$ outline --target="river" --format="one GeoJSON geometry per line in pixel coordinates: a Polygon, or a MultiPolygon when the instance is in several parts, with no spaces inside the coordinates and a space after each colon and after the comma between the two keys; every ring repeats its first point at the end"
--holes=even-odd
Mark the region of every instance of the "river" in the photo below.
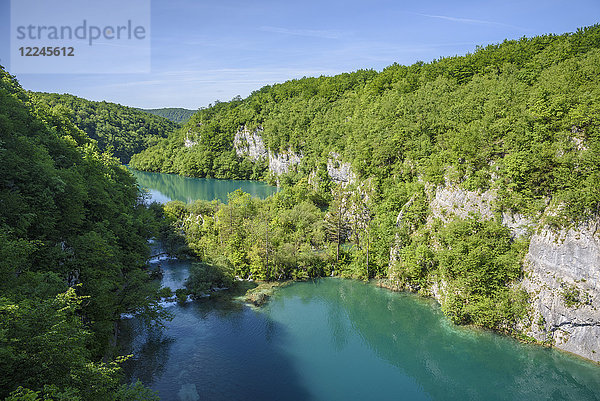
{"type": "MultiPolygon", "coordinates": [[[[279,289],[267,305],[258,309],[233,301],[203,301],[167,306],[175,317],[162,332],[146,332],[135,318],[123,322],[124,350],[135,355],[124,367],[129,380],[139,379],[158,392],[162,400],[417,400],[597,400],[600,395],[600,366],[571,355],[538,346],[522,344],[510,338],[485,331],[455,326],[446,319],[436,302],[410,294],[395,293],[360,282],[331,278],[299,283],[279,289]]],[[[164,270],[163,285],[176,289],[182,287],[189,268],[188,262],[164,259],[161,263],[164,270]]]]}

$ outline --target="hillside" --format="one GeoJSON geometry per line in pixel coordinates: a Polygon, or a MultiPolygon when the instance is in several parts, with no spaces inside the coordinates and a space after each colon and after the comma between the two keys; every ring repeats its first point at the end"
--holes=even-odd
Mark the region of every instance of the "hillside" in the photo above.
{"type": "Polygon", "coordinates": [[[600,28],[597,24],[573,33],[526,38],[480,47],[470,54],[406,66],[392,65],[380,72],[365,70],[334,76],[294,80],[256,90],[250,96],[199,110],[182,129],[132,158],[131,164],[138,169],[200,177],[265,179],[285,188],[271,200],[256,204],[239,194],[217,210],[201,205],[174,205],[173,215],[187,231],[189,246],[197,255],[221,265],[242,277],[290,278],[325,274],[382,279],[382,285],[397,289],[406,289],[435,297],[453,322],[491,328],[526,338],[549,343],[598,361],[600,353],[597,332],[600,320],[595,306],[600,300],[596,270],[600,249],[597,231],[600,198],[600,28]],[[277,230],[277,245],[256,237],[257,226],[267,235],[277,230]]]}
{"type": "Polygon", "coordinates": [[[158,109],[140,109],[141,111],[162,117],[179,124],[183,124],[189,121],[189,120],[194,113],[196,113],[196,110],[192,110],[181,108],[160,108],[158,109]]]}
{"type": "Polygon", "coordinates": [[[597,200],[593,177],[597,172],[591,147],[595,146],[598,104],[596,65],[600,43],[600,27],[594,26],[572,34],[548,35],[482,47],[465,56],[440,59],[428,64],[418,63],[408,67],[393,65],[380,72],[362,71],[330,77],[306,78],[262,88],[243,100],[220,103],[196,113],[185,126],[132,160],[136,168],[198,177],[251,178],[255,162],[268,162],[272,172],[283,155],[289,159],[278,172],[297,173],[305,176],[327,161],[333,151],[362,179],[372,177],[381,182],[409,182],[417,178],[435,184],[450,180],[472,190],[502,184],[507,207],[534,212],[544,197],[551,195],[566,203],[571,216],[583,216],[595,210],[597,200]],[[258,154],[244,152],[250,142],[258,147],[258,154]]]}
{"type": "Polygon", "coordinates": [[[89,137],[97,141],[100,151],[109,151],[124,164],[128,163],[132,155],[140,152],[150,146],[156,144],[159,139],[165,138],[180,126],[179,125],[162,117],[152,115],[133,108],[107,102],[99,102],[91,101],[68,94],[60,94],[32,92],[31,96],[39,107],[49,107],[55,112],[64,114],[80,129],[84,131],[89,137]]]}
{"type": "MultiPolygon", "coordinates": [[[[150,319],[158,318],[161,310],[157,305],[157,288],[143,268],[149,253],[148,239],[153,233],[153,215],[139,201],[140,194],[134,179],[118,160],[99,151],[96,143],[72,123],[63,106],[50,108],[42,106],[21,88],[17,80],[0,68],[0,288],[0,398],[4,399],[15,391],[11,400],[149,400],[156,399],[150,391],[139,384],[122,386],[118,359],[113,355],[117,321],[122,313],[143,312],[150,319]]],[[[77,105],[87,103],[76,99],[77,105]]]]}

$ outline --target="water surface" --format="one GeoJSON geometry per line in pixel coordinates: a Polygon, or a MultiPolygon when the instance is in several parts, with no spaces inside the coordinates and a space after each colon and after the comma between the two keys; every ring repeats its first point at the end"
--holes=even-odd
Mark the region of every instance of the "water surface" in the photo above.
{"type": "Polygon", "coordinates": [[[263,199],[276,192],[277,188],[258,181],[240,180],[225,180],[201,178],[192,178],[169,174],[145,172],[133,169],[129,169],[136,178],[139,185],[149,191],[150,201],[155,201],[161,203],[165,203],[171,200],[177,200],[190,203],[198,199],[206,200],[210,201],[216,199],[226,203],[228,193],[233,192],[238,189],[248,193],[253,196],[258,197],[263,199]]]}
{"type": "MultiPolygon", "coordinates": [[[[446,319],[435,302],[411,294],[395,293],[360,282],[330,278],[291,285],[278,291],[263,309],[254,309],[240,303],[207,300],[180,305],[173,303],[167,306],[174,316],[163,332],[147,332],[136,318],[123,321],[121,341],[124,353],[133,353],[134,357],[124,365],[128,380],[139,379],[157,391],[164,401],[228,400],[565,400],[582,401],[600,399],[600,366],[567,354],[537,346],[521,344],[512,339],[488,332],[455,326],[446,319]]],[[[132,170],[141,185],[151,190],[154,201],[176,199],[188,202],[197,199],[226,199],[227,193],[239,188],[255,196],[266,197],[277,189],[255,182],[194,179],[132,170]]],[[[163,260],[159,262],[165,273],[161,283],[174,289],[181,288],[189,272],[189,261],[163,260]]]]}
{"type": "MultiPolygon", "coordinates": [[[[127,365],[128,378],[138,378],[158,392],[163,400],[483,400],[596,400],[600,392],[600,366],[570,355],[537,346],[520,344],[512,339],[488,332],[454,326],[444,317],[436,303],[410,294],[394,293],[365,283],[331,278],[297,284],[279,290],[265,308],[256,309],[234,302],[203,301],[169,306],[175,317],[162,334],[144,332],[134,318],[126,323],[124,340],[136,357],[127,365]]],[[[180,287],[188,272],[188,261],[161,261],[165,272],[164,284],[174,288],[180,287]]]]}

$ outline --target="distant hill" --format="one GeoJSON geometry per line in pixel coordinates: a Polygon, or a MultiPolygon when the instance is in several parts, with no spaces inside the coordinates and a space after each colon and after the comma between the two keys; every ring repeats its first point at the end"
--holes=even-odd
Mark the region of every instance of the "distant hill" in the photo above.
{"type": "Polygon", "coordinates": [[[145,112],[155,115],[163,117],[176,123],[183,124],[187,122],[196,111],[182,108],[161,108],[157,109],[139,109],[145,112]]]}
{"type": "Polygon", "coordinates": [[[40,107],[46,107],[57,110],[62,110],[78,128],[82,130],[91,138],[98,142],[98,146],[101,151],[110,150],[114,156],[120,159],[122,163],[127,164],[132,155],[140,152],[150,146],[156,144],[159,139],[165,138],[175,130],[179,128],[179,124],[162,117],[149,114],[138,109],[113,103],[91,101],[68,94],[63,94],[31,92],[32,97],[40,107]]]}

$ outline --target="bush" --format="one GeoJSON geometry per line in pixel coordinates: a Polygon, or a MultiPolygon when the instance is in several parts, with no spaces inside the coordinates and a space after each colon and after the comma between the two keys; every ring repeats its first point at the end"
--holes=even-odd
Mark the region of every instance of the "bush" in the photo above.
{"type": "Polygon", "coordinates": [[[178,289],[175,291],[175,295],[176,297],[178,302],[183,304],[184,303],[187,301],[187,296],[188,298],[189,292],[185,289],[178,289]]]}
{"type": "Polygon", "coordinates": [[[510,331],[516,322],[525,312],[526,298],[520,290],[511,288],[511,284],[522,275],[521,262],[522,243],[512,241],[509,230],[495,221],[480,221],[473,219],[452,221],[436,235],[441,246],[436,255],[439,265],[439,273],[447,285],[447,297],[443,306],[444,311],[455,323],[472,324],[487,328],[510,331]]]}
{"type": "Polygon", "coordinates": [[[207,293],[215,288],[230,288],[233,284],[233,279],[232,275],[220,266],[204,263],[195,263],[190,269],[190,274],[185,284],[188,291],[193,297],[197,298],[207,293]]]}

